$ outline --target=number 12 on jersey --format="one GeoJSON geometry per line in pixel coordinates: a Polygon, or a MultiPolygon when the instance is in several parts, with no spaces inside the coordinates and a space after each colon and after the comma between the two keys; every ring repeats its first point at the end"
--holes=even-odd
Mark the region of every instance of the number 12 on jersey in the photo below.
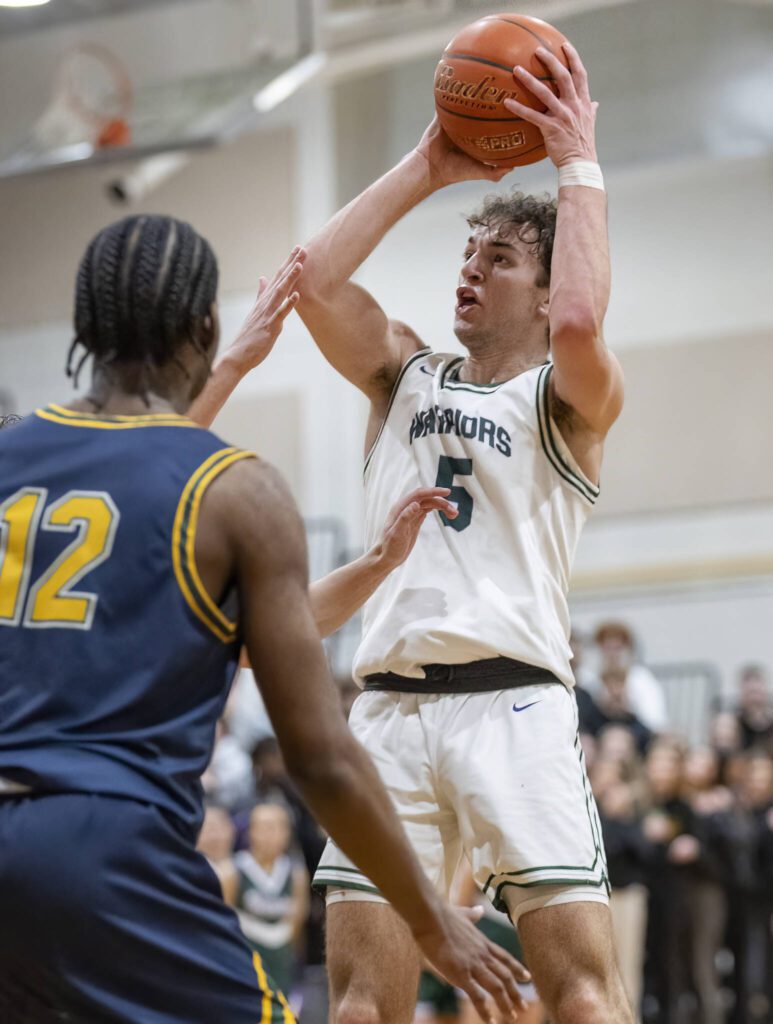
{"type": "Polygon", "coordinates": [[[90,629],[98,599],[96,594],[72,590],[75,584],[110,556],[120,515],[110,496],[106,492],[70,491],[45,509],[49,494],[45,488],[28,487],[16,492],[0,505],[0,626],[17,626],[23,622],[24,627],[90,629]],[[75,538],[31,586],[30,573],[39,530],[75,533],[75,538]]]}
{"type": "Polygon", "coordinates": [[[469,476],[473,474],[473,460],[468,458],[456,458],[445,456],[440,456],[438,470],[435,486],[451,489],[447,500],[457,505],[459,515],[454,519],[450,519],[441,511],[440,516],[444,526],[450,527],[460,533],[470,525],[474,502],[471,494],[463,486],[453,484],[453,477],[458,476],[469,476]]]}

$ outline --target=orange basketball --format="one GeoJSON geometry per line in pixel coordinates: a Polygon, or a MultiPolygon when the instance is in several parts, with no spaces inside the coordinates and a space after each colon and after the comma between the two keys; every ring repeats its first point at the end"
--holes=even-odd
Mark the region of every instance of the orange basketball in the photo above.
{"type": "Polygon", "coordinates": [[[451,40],[437,66],[434,81],[435,106],[443,129],[455,144],[466,153],[485,163],[508,167],[534,163],[547,156],[542,135],[537,127],[513,115],[503,104],[503,100],[510,98],[543,112],[545,106],[513,77],[513,66],[520,65],[557,91],[547,70],[534,53],[540,45],[550,51],[568,68],[568,63],[562,48],[567,39],[552,26],[539,19],[508,13],[483,17],[463,29],[451,40]]]}

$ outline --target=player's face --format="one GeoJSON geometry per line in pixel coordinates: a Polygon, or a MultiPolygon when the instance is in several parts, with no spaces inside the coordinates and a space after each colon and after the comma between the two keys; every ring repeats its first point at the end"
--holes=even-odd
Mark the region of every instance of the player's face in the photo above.
{"type": "Polygon", "coordinates": [[[254,856],[271,858],[275,859],[285,852],[290,840],[290,826],[288,817],[284,808],[274,805],[259,805],[253,812],[250,819],[249,837],[251,850],[254,856]]]}
{"type": "Polygon", "coordinates": [[[233,851],[234,829],[230,819],[226,812],[214,807],[209,807],[205,814],[197,846],[199,850],[212,860],[221,860],[230,856],[233,851]]]}
{"type": "Polygon", "coordinates": [[[465,245],[456,298],[454,330],[457,337],[466,347],[515,341],[528,330],[541,322],[547,327],[548,285],[539,283],[543,278],[542,268],[529,243],[518,238],[515,230],[499,232],[480,227],[473,231],[465,245]]]}

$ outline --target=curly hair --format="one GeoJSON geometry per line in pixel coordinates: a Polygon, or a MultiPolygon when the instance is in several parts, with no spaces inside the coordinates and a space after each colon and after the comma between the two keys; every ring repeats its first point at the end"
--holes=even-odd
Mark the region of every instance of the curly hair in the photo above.
{"type": "Polygon", "coordinates": [[[549,284],[558,205],[557,200],[546,194],[542,196],[528,195],[516,190],[507,195],[491,194],[485,198],[480,208],[467,217],[467,222],[471,229],[482,227],[500,237],[510,236],[514,230],[518,239],[529,245],[531,253],[538,259],[543,271],[543,278],[538,282],[541,286],[549,284]]]}
{"type": "Polygon", "coordinates": [[[148,374],[153,367],[178,359],[178,351],[185,342],[191,342],[203,351],[201,332],[217,293],[218,265],[211,247],[189,224],[166,216],[143,215],[127,217],[103,229],[92,239],[80,264],[76,282],[74,321],[76,335],[67,357],[67,374],[77,380],[80,369],[90,355],[101,365],[133,361],[143,363],[148,374]],[[73,359],[79,346],[86,351],[73,370],[73,359]]]}

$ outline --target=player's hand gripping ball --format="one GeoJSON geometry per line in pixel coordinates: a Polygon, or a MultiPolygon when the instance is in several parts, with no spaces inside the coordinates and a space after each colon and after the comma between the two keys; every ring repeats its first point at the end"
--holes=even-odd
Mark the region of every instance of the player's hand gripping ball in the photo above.
{"type": "Polygon", "coordinates": [[[568,68],[567,59],[562,48],[567,38],[547,23],[533,17],[504,13],[482,18],[460,31],[449,43],[437,66],[434,81],[435,104],[441,126],[454,144],[465,153],[484,163],[501,167],[511,167],[535,163],[547,155],[540,129],[515,115],[504,106],[504,99],[514,99],[543,113],[547,108],[513,76],[513,66],[520,65],[558,92],[552,76],[534,52],[541,46],[552,53],[568,68]]]}

